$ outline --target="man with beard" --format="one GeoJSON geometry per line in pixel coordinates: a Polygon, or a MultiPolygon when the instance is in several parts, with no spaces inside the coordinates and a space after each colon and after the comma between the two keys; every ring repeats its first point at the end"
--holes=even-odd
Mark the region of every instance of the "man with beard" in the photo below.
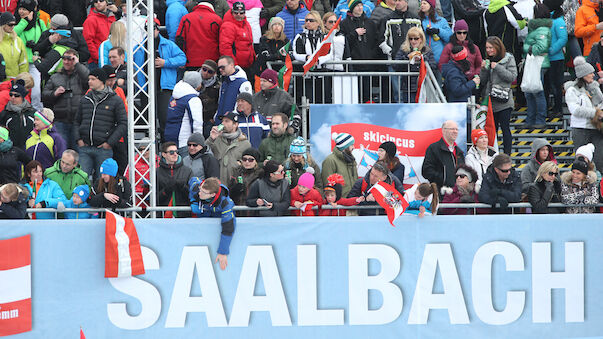
{"type": "Polygon", "coordinates": [[[214,154],[220,165],[220,180],[227,183],[233,172],[237,166],[242,154],[247,148],[252,147],[250,143],[238,127],[239,115],[233,112],[227,112],[222,118],[222,123],[218,126],[214,126],[210,133],[210,137],[206,142],[214,154]]]}
{"type": "Polygon", "coordinates": [[[260,157],[260,162],[263,166],[267,160],[274,160],[281,165],[286,160],[289,153],[289,148],[292,142],[295,138],[295,136],[289,133],[288,129],[289,121],[288,117],[282,113],[277,113],[273,115],[271,125],[271,130],[267,138],[262,141],[259,147],[260,157]]]}
{"type": "Polygon", "coordinates": [[[337,173],[344,177],[345,183],[342,189],[342,196],[347,196],[356,180],[358,179],[357,164],[352,152],[354,149],[354,137],[347,133],[334,133],[333,138],[336,142],[336,146],[331,153],[322,163],[322,177],[323,183],[328,182],[327,178],[332,174],[337,173]]]}

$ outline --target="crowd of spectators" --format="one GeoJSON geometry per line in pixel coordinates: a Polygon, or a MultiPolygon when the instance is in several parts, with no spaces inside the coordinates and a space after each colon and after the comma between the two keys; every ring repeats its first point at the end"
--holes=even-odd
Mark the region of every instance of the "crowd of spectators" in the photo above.
{"type": "MultiPolygon", "coordinates": [[[[145,163],[157,162],[156,194],[159,206],[193,206],[192,214],[204,214],[204,207],[229,210],[231,204],[266,207],[249,215],[288,215],[292,206],[294,215],[353,215],[356,211],[312,209],[316,206],[377,205],[369,189],[382,180],[404,193],[405,170],[394,143],[385,141],[378,149],[378,162],[360,179],[353,154],[355,139],[348,133],[333,134],[334,149],[321,164],[315,162],[300,131],[304,123],[295,102],[300,98],[279,87],[279,74],[267,66],[268,61],[284,61],[287,54],[302,63],[308,60],[340,18],[329,53],[319,58],[315,71],[343,72],[343,67],[324,62],[346,60],[408,60],[391,66],[354,65],[352,71],[418,71],[421,59],[431,68],[450,102],[465,102],[473,94],[483,103],[492,102],[495,124],[502,129],[503,151],[489,147],[487,134],[481,130],[471,131],[472,145],[465,154],[455,143],[459,128],[452,120],[442,125],[442,138],[428,147],[421,173],[430,183],[417,184],[405,191],[411,214],[437,214],[442,202],[482,202],[491,205],[490,213],[508,213],[508,203],[530,201],[533,213],[562,212],[548,207],[550,201],[575,205],[564,210],[569,213],[591,213],[601,197],[599,169],[603,167],[603,73],[601,69],[603,26],[600,0],[548,0],[542,2],[495,0],[342,0],[338,2],[323,0],[227,0],[155,0],[155,14],[135,7],[129,15],[125,1],[19,0],[0,6],[0,106],[0,217],[26,218],[26,208],[104,207],[113,209],[132,206],[131,188],[127,178],[127,95],[127,81],[144,82],[144,78],[127,79],[127,62],[139,68],[149,59],[155,71],[155,91],[160,157],[148,160],[148,153],[135,158],[137,196],[149,191],[145,163]],[[526,127],[544,128],[548,117],[562,117],[563,96],[571,116],[569,124],[577,156],[569,172],[561,174],[551,144],[542,138],[532,141],[532,158],[521,171],[514,168],[510,155],[512,140],[509,124],[513,107],[527,105],[526,127]],[[510,89],[513,82],[521,83],[524,61],[527,55],[544,56],[540,72],[543,90],[527,93],[510,89]],[[145,43],[147,21],[152,20],[155,50],[148,54],[140,48],[132,56],[125,53],[128,38],[136,45],[145,43]],[[127,15],[135,21],[133,32],[126,32],[127,15]],[[576,79],[563,84],[566,69],[576,79]],[[168,34],[162,35],[160,26],[165,26],[168,34]]],[[[393,76],[385,80],[393,95],[390,102],[413,102],[417,91],[417,76],[393,76]]],[[[328,76],[310,83],[310,98],[316,102],[329,102],[333,83],[328,76]]],[[[65,218],[98,217],[93,213],[64,213],[65,218]]],[[[225,243],[232,232],[229,219],[223,219],[225,243]]],[[[468,213],[472,210],[443,208],[439,213],[468,213]]],[[[363,87],[374,86],[370,76],[360,77],[363,87]]],[[[372,101],[370,91],[360,91],[361,101],[372,101]]],[[[30,213],[30,218],[49,218],[51,213],[30,213]]],[[[168,213],[178,218],[192,215],[189,211],[168,213]]],[[[361,209],[359,214],[374,215],[376,210],[361,209]]]]}

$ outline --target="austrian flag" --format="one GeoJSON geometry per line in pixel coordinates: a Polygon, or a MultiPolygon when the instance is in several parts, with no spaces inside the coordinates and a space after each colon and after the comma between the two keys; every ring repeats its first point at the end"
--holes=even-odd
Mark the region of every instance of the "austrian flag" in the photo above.
{"type": "Polygon", "coordinates": [[[17,238],[4,240],[0,240],[0,336],[6,336],[31,331],[32,327],[31,284],[31,236],[27,235],[17,238]]]}
{"type": "Polygon", "coordinates": [[[126,277],[143,274],[145,273],[140,244],[136,230],[132,219],[126,218],[107,210],[106,215],[105,259],[105,277],[109,278],[126,277]]]}
{"type": "Polygon", "coordinates": [[[395,227],[394,222],[399,216],[403,214],[405,210],[409,205],[402,195],[391,185],[384,182],[378,182],[377,184],[373,185],[369,191],[381,207],[383,207],[386,211],[390,224],[395,227]]]}
{"type": "Polygon", "coordinates": [[[331,45],[334,39],[335,34],[337,33],[337,29],[342,18],[339,18],[329,32],[325,38],[320,42],[315,51],[308,59],[305,63],[303,67],[304,71],[304,75],[318,62],[320,57],[325,56],[329,53],[331,49],[331,45]]]}

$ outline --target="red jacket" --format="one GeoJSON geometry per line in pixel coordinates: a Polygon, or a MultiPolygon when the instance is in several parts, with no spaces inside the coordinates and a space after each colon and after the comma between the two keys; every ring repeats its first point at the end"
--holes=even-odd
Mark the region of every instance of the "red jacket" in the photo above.
{"type": "Polygon", "coordinates": [[[210,59],[215,61],[220,57],[219,46],[219,35],[222,24],[222,20],[214,11],[211,7],[204,3],[202,3],[194,7],[194,11],[182,17],[176,36],[176,44],[183,50],[187,57],[186,67],[201,67],[205,60],[210,59]]]}
{"type": "MultiPolygon", "coordinates": [[[[291,196],[291,205],[293,208],[296,201],[302,202],[311,201],[316,205],[320,206],[324,203],[321,195],[316,189],[312,189],[302,196],[299,192],[297,186],[290,190],[291,196]]],[[[292,215],[299,216],[317,216],[317,211],[311,209],[305,212],[303,212],[299,209],[292,211],[292,215]]]]}
{"type": "MultiPolygon", "coordinates": [[[[9,102],[10,98],[9,93],[12,86],[12,80],[8,80],[1,83],[0,84],[0,108],[2,111],[8,102],[9,102]]],[[[28,101],[31,102],[31,90],[29,90],[27,96],[24,98],[28,101]]]]}
{"type": "MultiPolygon", "coordinates": [[[[346,210],[344,209],[321,209],[319,213],[320,216],[346,216],[346,210]]],[[[342,198],[335,202],[341,206],[354,206],[358,204],[356,201],[357,197],[352,197],[348,198],[342,198]]]]}
{"type": "Polygon", "coordinates": [[[227,55],[232,56],[235,60],[236,64],[244,68],[249,68],[252,64],[254,60],[255,54],[253,46],[253,40],[251,27],[247,20],[240,21],[236,21],[232,15],[231,10],[230,10],[225,14],[220,32],[220,45],[219,50],[221,55],[227,55]]]}
{"type": "Polygon", "coordinates": [[[92,9],[83,24],[83,35],[86,41],[90,54],[89,63],[98,63],[98,51],[100,44],[108,38],[111,24],[115,21],[115,17],[99,13],[92,9]]]}
{"type": "Polygon", "coordinates": [[[18,13],[16,13],[17,7],[19,1],[17,0],[3,0],[5,1],[0,1],[0,12],[5,12],[7,11],[11,13],[15,13],[15,15],[18,15],[18,13]]]}
{"type": "Polygon", "coordinates": [[[599,17],[597,13],[599,8],[599,0],[585,0],[576,12],[574,33],[576,37],[583,39],[584,47],[583,55],[588,56],[593,45],[600,40],[600,36],[601,30],[597,30],[596,26],[599,22],[599,17]]]}

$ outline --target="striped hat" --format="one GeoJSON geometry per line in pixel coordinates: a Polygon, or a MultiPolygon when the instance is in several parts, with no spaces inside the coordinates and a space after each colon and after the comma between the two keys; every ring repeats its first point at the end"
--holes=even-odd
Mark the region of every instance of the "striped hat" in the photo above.
{"type": "Polygon", "coordinates": [[[35,111],[34,116],[39,118],[45,125],[46,126],[50,126],[53,122],[54,118],[54,114],[52,110],[47,108],[44,108],[40,111],[35,111]]]}
{"type": "Polygon", "coordinates": [[[350,11],[353,11],[354,7],[360,3],[362,3],[362,0],[349,0],[348,3],[348,7],[350,11]]]}
{"type": "Polygon", "coordinates": [[[332,134],[332,138],[336,143],[336,147],[341,151],[342,151],[353,145],[355,141],[353,136],[347,133],[334,133],[332,134]]]}

